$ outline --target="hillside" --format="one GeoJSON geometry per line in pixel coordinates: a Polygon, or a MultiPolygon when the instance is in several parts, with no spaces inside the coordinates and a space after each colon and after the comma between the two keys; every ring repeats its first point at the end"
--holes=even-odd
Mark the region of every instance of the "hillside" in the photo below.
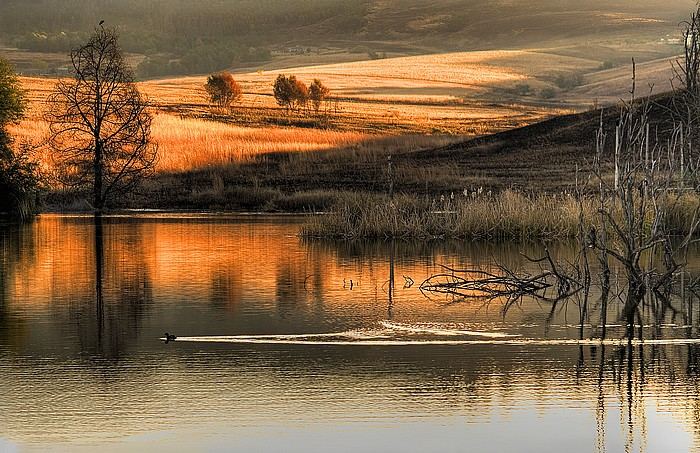
{"type": "MultiPolygon", "coordinates": [[[[387,161],[391,154],[396,175],[395,191],[439,195],[481,187],[498,190],[509,187],[540,191],[561,191],[570,187],[577,163],[581,169],[589,158],[600,112],[589,111],[594,104],[611,105],[630,96],[631,65],[601,70],[599,60],[568,54],[557,47],[522,50],[466,52],[395,58],[236,73],[245,93],[241,104],[229,113],[213,112],[203,93],[204,76],[151,80],[138,84],[155,106],[153,137],[160,147],[157,175],[136,198],[122,200],[122,207],[257,210],[324,208],[344,191],[386,192],[388,186],[387,161]],[[325,120],[304,112],[290,113],[276,104],[271,94],[272,81],[281,73],[293,73],[307,83],[318,77],[331,88],[333,98],[325,120]],[[582,74],[578,87],[558,88],[559,75],[582,74]]],[[[43,103],[55,80],[47,78],[23,78],[31,103],[29,118],[10,131],[18,142],[41,143],[48,130],[42,119],[43,103]]],[[[669,58],[637,64],[637,85],[642,97],[650,84],[660,93],[668,89],[673,75],[669,58]]],[[[64,200],[53,200],[53,206],[66,205],[64,200]]]]}
{"type": "Polygon", "coordinates": [[[123,48],[131,54],[140,75],[145,78],[179,74],[199,74],[225,68],[288,67],[376,58],[462,51],[559,47],[562,55],[601,59],[615,66],[627,61],[632,53],[641,61],[653,60],[677,53],[677,25],[693,9],[693,0],[670,0],[660,7],[658,1],[604,1],[542,0],[531,2],[472,0],[445,0],[430,2],[415,0],[310,0],[298,1],[206,0],[195,2],[180,0],[4,0],[0,6],[0,51],[17,63],[19,70],[27,74],[60,74],[66,63],[65,54],[85,37],[102,18],[121,31],[123,48]]]}
{"type": "MultiPolygon", "coordinates": [[[[160,173],[133,197],[121,200],[115,207],[134,208],[293,211],[325,210],[329,208],[348,192],[370,195],[387,194],[390,186],[388,164],[391,155],[393,188],[396,193],[435,199],[481,190],[485,192],[509,189],[540,193],[558,193],[572,190],[577,167],[584,175],[594,156],[596,132],[602,117],[608,137],[612,136],[618,112],[614,106],[606,109],[560,116],[528,126],[464,141],[447,140],[446,145],[435,147],[429,137],[364,138],[361,143],[297,152],[276,152],[238,163],[187,171],[160,173]]],[[[651,115],[652,121],[663,126],[666,108],[671,99],[667,94],[655,98],[651,115]]],[[[49,201],[54,207],[65,206],[66,200],[54,197],[49,201]]],[[[606,151],[607,158],[612,157],[612,151],[606,151]]]]}

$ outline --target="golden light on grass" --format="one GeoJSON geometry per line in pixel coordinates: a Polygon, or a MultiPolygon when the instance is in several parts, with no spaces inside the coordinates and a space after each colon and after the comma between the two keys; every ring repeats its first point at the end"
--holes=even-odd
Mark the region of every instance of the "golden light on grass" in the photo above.
{"type": "Polygon", "coordinates": [[[246,128],[219,122],[196,119],[181,118],[171,115],[157,115],[153,124],[153,137],[160,147],[158,171],[175,172],[186,171],[205,167],[247,162],[260,155],[272,153],[293,153],[325,150],[349,147],[357,145],[368,138],[367,134],[314,129],[269,127],[265,128],[246,128]]]}
{"type": "MultiPolygon", "coordinates": [[[[527,124],[552,115],[570,111],[549,105],[525,104],[501,101],[493,104],[493,90],[523,82],[543,84],[542,76],[555,68],[559,70],[572,69],[583,64],[581,59],[531,51],[490,51],[430,55],[322,65],[270,71],[254,71],[235,75],[244,90],[243,101],[227,116],[209,120],[210,111],[203,88],[206,76],[183,77],[142,82],[138,86],[154,105],[153,139],[159,144],[158,172],[182,172],[250,161],[269,153],[290,153],[297,155],[333,150],[351,153],[397,153],[444,144],[469,136],[485,134],[527,124]],[[290,114],[277,105],[271,94],[274,78],[281,73],[292,73],[308,83],[314,78],[321,78],[332,90],[333,102],[323,107],[331,114],[326,120],[310,114],[290,114]],[[326,122],[329,128],[312,127],[326,122]],[[451,140],[445,138],[445,134],[453,136],[451,140]]],[[[42,119],[46,98],[53,88],[54,79],[27,77],[22,79],[30,104],[27,119],[10,129],[17,142],[41,143],[46,139],[48,127],[42,119]]],[[[45,166],[50,164],[45,152],[40,158],[45,166]]]]}
{"type": "MultiPolygon", "coordinates": [[[[313,153],[327,151],[340,151],[334,157],[342,162],[346,158],[356,159],[370,156],[376,153],[392,153],[415,150],[433,146],[442,146],[460,140],[459,136],[426,136],[411,134],[396,136],[373,135],[359,132],[287,127],[243,127],[216,121],[192,118],[184,118],[168,114],[156,114],[152,127],[152,138],[158,145],[159,158],[156,168],[158,172],[176,173],[250,162],[267,154],[290,153],[298,156],[293,167],[297,169],[306,161],[313,166],[314,159],[310,157],[313,153]]],[[[38,118],[29,118],[16,125],[10,126],[10,132],[18,143],[42,144],[48,135],[48,123],[38,118]]],[[[50,170],[51,160],[45,147],[38,147],[37,157],[46,170],[50,170]]]]}

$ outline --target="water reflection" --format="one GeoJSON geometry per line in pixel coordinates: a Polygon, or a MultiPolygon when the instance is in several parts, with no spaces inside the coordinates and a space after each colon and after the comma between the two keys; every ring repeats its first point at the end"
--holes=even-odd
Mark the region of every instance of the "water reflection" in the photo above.
{"type": "MultiPolygon", "coordinates": [[[[625,335],[614,306],[602,311],[608,319],[581,315],[580,306],[565,303],[555,309],[529,301],[504,314],[496,304],[426,299],[404,276],[420,282],[444,264],[463,267],[502,262],[512,267],[528,265],[520,253],[538,254],[538,245],[490,245],[455,242],[434,244],[302,242],[296,235],[297,219],[150,216],[108,217],[97,223],[92,217],[43,216],[30,226],[4,226],[0,231],[0,438],[0,442],[32,448],[147,450],[151,449],[269,451],[358,451],[464,451],[467,446],[479,451],[700,451],[699,345],[529,344],[431,345],[420,342],[428,334],[398,334],[413,340],[402,346],[357,346],[175,342],[165,346],[156,339],[166,330],[182,336],[318,334],[383,330],[382,323],[514,335],[513,339],[572,339],[597,335],[606,324],[611,339],[625,335]]],[[[697,338],[697,299],[686,294],[672,301],[672,309],[642,312],[645,338],[697,338]]],[[[567,253],[563,244],[555,253],[567,253]]]]}

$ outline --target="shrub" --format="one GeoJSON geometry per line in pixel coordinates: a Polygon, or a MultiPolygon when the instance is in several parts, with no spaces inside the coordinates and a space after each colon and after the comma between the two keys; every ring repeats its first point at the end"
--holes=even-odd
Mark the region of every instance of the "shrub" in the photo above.
{"type": "Polygon", "coordinates": [[[556,90],[550,87],[546,87],[541,90],[540,95],[543,99],[551,99],[555,97],[556,95],[556,90]]]}
{"type": "Polygon", "coordinates": [[[296,78],[295,76],[288,76],[281,74],[277,78],[274,84],[273,93],[278,105],[285,107],[289,110],[292,106],[294,102],[294,97],[296,78]]]}
{"type": "Polygon", "coordinates": [[[309,88],[301,81],[294,76],[279,75],[274,84],[273,93],[278,105],[286,107],[288,110],[295,107],[298,108],[305,106],[309,99],[309,88]]]}
{"type": "Polygon", "coordinates": [[[25,93],[12,67],[8,61],[0,58],[0,128],[4,128],[9,123],[15,122],[22,118],[25,106],[25,93]]]}
{"type": "Polygon", "coordinates": [[[307,105],[309,98],[309,89],[306,84],[302,81],[298,79],[294,81],[293,90],[293,99],[298,109],[307,105]]]}
{"type": "Polygon", "coordinates": [[[11,141],[6,131],[6,126],[10,123],[18,121],[23,115],[25,104],[24,92],[10,64],[5,60],[0,58],[0,211],[22,219],[28,218],[34,210],[37,190],[39,183],[35,164],[30,160],[26,149],[15,153],[11,148],[11,141]]]}
{"type": "Polygon", "coordinates": [[[4,131],[0,130],[0,212],[22,220],[27,219],[35,212],[40,183],[36,165],[29,157],[29,153],[23,149],[18,152],[13,151],[10,146],[10,140],[6,135],[4,131]]]}
{"type": "Polygon", "coordinates": [[[582,74],[578,73],[571,73],[567,74],[559,74],[555,80],[555,84],[561,89],[566,90],[570,90],[580,86],[584,84],[584,78],[582,74]]]}

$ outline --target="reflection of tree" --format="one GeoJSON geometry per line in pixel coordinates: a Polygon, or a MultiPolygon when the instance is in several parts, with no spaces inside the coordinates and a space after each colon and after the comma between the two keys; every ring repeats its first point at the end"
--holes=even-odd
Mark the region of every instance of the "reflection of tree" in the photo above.
{"type": "Polygon", "coordinates": [[[390,248],[389,259],[389,270],[388,293],[388,299],[387,318],[392,320],[393,316],[394,303],[395,281],[395,258],[396,244],[392,239],[390,248]]]}
{"type": "Polygon", "coordinates": [[[4,225],[0,225],[0,334],[6,333],[9,324],[7,306],[9,298],[8,294],[10,281],[10,273],[14,268],[13,257],[14,253],[11,247],[16,249],[17,241],[11,237],[12,229],[8,226],[4,225]]]}
{"type": "Polygon", "coordinates": [[[82,303],[73,306],[72,316],[75,320],[82,351],[89,353],[103,359],[117,360],[130,345],[136,343],[141,322],[152,299],[152,288],[149,270],[144,257],[144,243],[139,226],[128,222],[123,223],[99,216],[95,216],[94,221],[93,249],[94,263],[94,289],[93,298],[84,293],[82,303]]]}
{"type": "Polygon", "coordinates": [[[298,267],[288,263],[282,263],[278,269],[275,284],[276,292],[275,296],[278,313],[280,318],[284,319],[289,317],[294,314],[305,301],[307,296],[304,286],[305,282],[305,277],[298,267]]]}
{"type": "Polygon", "coordinates": [[[9,306],[11,294],[10,287],[17,273],[21,272],[20,263],[31,263],[35,257],[34,229],[32,224],[2,224],[0,228],[0,338],[4,344],[21,344],[24,337],[27,333],[24,328],[24,321],[22,317],[13,316],[9,306]]]}
{"type": "Polygon", "coordinates": [[[215,268],[211,277],[211,301],[213,306],[217,308],[222,308],[235,309],[241,301],[242,293],[241,289],[240,274],[227,268],[215,268]]]}
{"type": "MultiPolygon", "coordinates": [[[[592,408],[596,417],[596,451],[604,453],[612,441],[606,438],[606,428],[619,419],[619,425],[625,451],[646,451],[648,435],[647,413],[651,394],[655,403],[661,405],[694,432],[695,446],[700,446],[700,400],[696,397],[700,386],[700,349],[697,345],[677,346],[639,345],[630,342],[621,347],[601,346],[578,346],[578,359],[575,363],[576,388],[571,394],[594,395],[592,408]]],[[[584,339],[592,337],[615,338],[621,331],[607,326],[630,322],[634,327],[633,338],[664,339],[674,335],[667,329],[669,324],[681,324],[687,326],[683,332],[687,338],[696,338],[698,330],[695,309],[700,301],[683,283],[668,293],[649,291],[641,301],[632,322],[624,314],[624,301],[620,300],[622,282],[612,279],[611,284],[591,293],[588,300],[569,300],[556,305],[541,304],[540,312],[549,313],[548,322],[560,324],[578,324],[577,337],[584,339]],[[565,316],[572,312],[577,315],[572,319],[565,316]]],[[[475,264],[510,263],[509,267],[527,267],[528,263],[519,259],[522,246],[513,252],[507,245],[501,249],[499,245],[435,244],[401,244],[394,256],[391,243],[364,242],[338,243],[329,241],[311,243],[309,247],[334,255],[339,262],[351,261],[370,267],[380,260],[382,269],[387,268],[390,276],[395,263],[405,263],[414,267],[416,262],[425,262],[427,267],[451,262],[456,268],[459,263],[475,264]]],[[[483,383],[491,378],[459,368],[459,364],[454,368],[436,369],[441,365],[433,362],[435,368],[433,373],[419,366],[424,355],[411,361],[405,359],[412,370],[441,391],[456,395],[467,387],[474,398],[489,398],[493,395],[477,393],[484,389],[492,391],[493,385],[483,383]],[[464,377],[462,383],[455,377],[464,377]]],[[[503,387],[498,389],[499,397],[508,401],[511,382],[504,378],[503,387]]],[[[495,357],[499,374],[509,375],[508,366],[495,357]]],[[[532,323],[539,321],[541,316],[531,311],[522,316],[533,315],[532,323]]],[[[566,246],[559,246],[555,253],[566,256],[566,246]]],[[[559,385],[571,375],[564,375],[561,382],[552,378],[552,385],[559,385]]],[[[528,250],[527,255],[538,255],[528,250]]],[[[482,361],[481,366],[488,368],[482,361]]]]}
{"type": "MultiPolygon", "coordinates": [[[[662,411],[674,414],[674,418],[679,419],[693,434],[694,447],[700,446],[700,401],[697,396],[700,389],[698,377],[694,369],[698,345],[685,345],[680,347],[652,345],[633,345],[629,343],[606,353],[606,345],[601,345],[597,360],[596,447],[596,452],[605,452],[607,444],[606,437],[606,430],[609,405],[617,403],[620,410],[619,421],[626,452],[638,451],[643,452],[647,450],[648,434],[647,405],[647,395],[651,396],[662,411]]],[[[596,356],[595,349],[591,349],[591,360],[596,356]]]]}

